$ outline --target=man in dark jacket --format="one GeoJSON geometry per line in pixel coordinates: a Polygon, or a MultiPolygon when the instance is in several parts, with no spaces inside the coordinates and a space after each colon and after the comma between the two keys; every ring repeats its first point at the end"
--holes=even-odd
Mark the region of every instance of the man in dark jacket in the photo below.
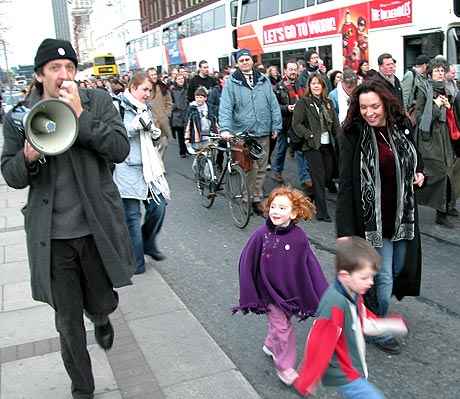
{"type": "MultiPolygon", "coordinates": [[[[292,134],[291,130],[292,116],[296,102],[304,95],[304,88],[299,85],[298,74],[298,68],[297,63],[293,60],[289,60],[285,66],[285,75],[282,81],[276,85],[274,91],[280,106],[282,117],[282,130],[277,138],[274,157],[272,164],[272,178],[279,183],[284,183],[283,173],[286,155],[288,148],[288,139],[292,134]]],[[[298,167],[299,180],[308,193],[312,190],[312,186],[308,162],[298,147],[297,151],[293,148],[298,167]]]]}
{"type": "Polygon", "coordinates": [[[330,81],[326,75],[326,69],[325,65],[321,61],[318,53],[315,49],[310,49],[305,52],[305,58],[306,64],[305,68],[299,76],[298,82],[299,86],[305,89],[307,85],[310,75],[314,73],[320,73],[323,79],[328,86],[329,91],[331,89],[330,85],[330,81]]]}
{"type": "Polygon", "coordinates": [[[194,101],[195,92],[198,87],[202,86],[209,90],[212,87],[216,85],[216,81],[213,77],[209,76],[209,66],[207,60],[203,60],[199,62],[199,69],[198,73],[191,79],[188,85],[188,98],[189,102],[194,101]]]}
{"type": "Polygon", "coordinates": [[[16,189],[29,188],[27,205],[23,209],[31,278],[32,297],[36,300],[48,303],[55,309],[55,323],[60,336],[61,351],[64,364],[72,382],[72,398],[94,398],[94,382],[90,359],[86,346],[86,334],[83,318],[83,312],[94,322],[96,342],[107,351],[113,344],[114,332],[108,316],[118,306],[118,295],[112,288],[129,285],[135,267],[124,218],[122,202],[111,175],[111,165],[122,161],[129,154],[129,144],[126,132],[110,97],[105,91],[79,89],[74,81],[78,62],[76,53],[69,42],[55,39],[45,39],[39,47],[35,59],[36,83],[25,105],[30,108],[40,100],[59,99],[73,110],[78,121],[78,135],[72,147],[62,154],[44,158],[21,134],[21,125],[15,117],[16,108],[7,115],[4,127],[4,145],[1,160],[1,170],[7,184],[16,189]]]}
{"type": "Polygon", "coordinates": [[[378,56],[378,62],[379,70],[378,74],[373,75],[372,79],[377,79],[384,83],[385,85],[398,99],[404,109],[403,91],[399,80],[395,74],[396,66],[396,62],[390,53],[384,53],[378,56]]]}

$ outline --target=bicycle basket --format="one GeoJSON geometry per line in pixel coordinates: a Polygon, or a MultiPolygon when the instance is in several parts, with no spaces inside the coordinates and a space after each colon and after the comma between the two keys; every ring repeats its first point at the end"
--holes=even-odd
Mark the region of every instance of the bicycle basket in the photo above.
{"type": "Polygon", "coordinates": [[[236,143],[232,145],[232,158],[234,162],[238,163],[241,168],[246,172],[248,172],[252,169],[253,165],[253,160],[250,158],[249,153],[249,149],[242,143],[236,143]]]}

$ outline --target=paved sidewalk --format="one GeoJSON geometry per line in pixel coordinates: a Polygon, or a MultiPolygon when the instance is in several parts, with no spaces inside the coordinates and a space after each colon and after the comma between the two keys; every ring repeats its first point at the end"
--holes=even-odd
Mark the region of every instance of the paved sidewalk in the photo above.
{"type": "MultiPolygon", "coordinates": [[[[87,321],[88,339],[96,385],[96,399],[181,399],[185,398],[198,399],[255,399],[259,396],[234,365],[150,264],[145,274],[134,278],[134,285],[119,290],[120,306],[112,318],[116,335],[114,347],[107,354],[95,344],[93,326],[87,321]]],[[[0,399],[70,399],[70,381],[63,366],[59,351],[59,340],[54,325],[54,313],[50,306],[31,300],[28,265],[22,216],[20,210],[26,200],[27,190],[15,190],[8,187],[0,176],[0,399]]],[[[3,143],[3,135],[0,128],[0,149],[3,143]]]]}

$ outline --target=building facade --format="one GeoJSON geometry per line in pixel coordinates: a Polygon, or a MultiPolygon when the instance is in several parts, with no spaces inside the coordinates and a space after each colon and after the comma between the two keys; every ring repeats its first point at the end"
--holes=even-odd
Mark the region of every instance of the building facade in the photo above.
{"type": "Polygon", "coordinates": [[[218,0],[139,0],[141,21],[142,21],[142,32],[144,32],[154,28],[166,22],[189,12],[213,3],[218,0]]]}
{"type": "Polygon", "coordinates": [[[72,6],[72,17],[73,25],[74,47],[82,64],[91,63],[91,56],[90,52],[91,46],[89,31],[90,33],[90,17],[92,6],[94,0],[74,0],[72,6]]]}
{"type": "Polygon", "coordinates": [[[54,21],[56,38],[64,40],[72,41],[72,36],[69,21],[69,13],[67,5],[67,0],[52,0],[52,5],[54,21]]]}

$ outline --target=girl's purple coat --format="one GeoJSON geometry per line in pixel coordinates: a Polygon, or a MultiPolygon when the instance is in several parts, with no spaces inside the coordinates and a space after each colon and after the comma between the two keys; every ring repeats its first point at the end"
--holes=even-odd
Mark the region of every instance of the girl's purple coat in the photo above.
{"type": "Polygon", "coordinates": [[[268,218],[266,224],[257,229],[250,238],[243,250],[240,258],[239,267],[240,299],[239,306],[233,309],[234,313],[240,310],[244,313],[252,312],[258,314],[267,312],[267,304],[273,304],[279,307],[288,315],[295,315],[302,319],[306,318],[315,314],[320,299],[328,284],[317,259],[310,247],[308,239],[304,231],[293,223],[284,228],[275,227],[268,218]]]}

